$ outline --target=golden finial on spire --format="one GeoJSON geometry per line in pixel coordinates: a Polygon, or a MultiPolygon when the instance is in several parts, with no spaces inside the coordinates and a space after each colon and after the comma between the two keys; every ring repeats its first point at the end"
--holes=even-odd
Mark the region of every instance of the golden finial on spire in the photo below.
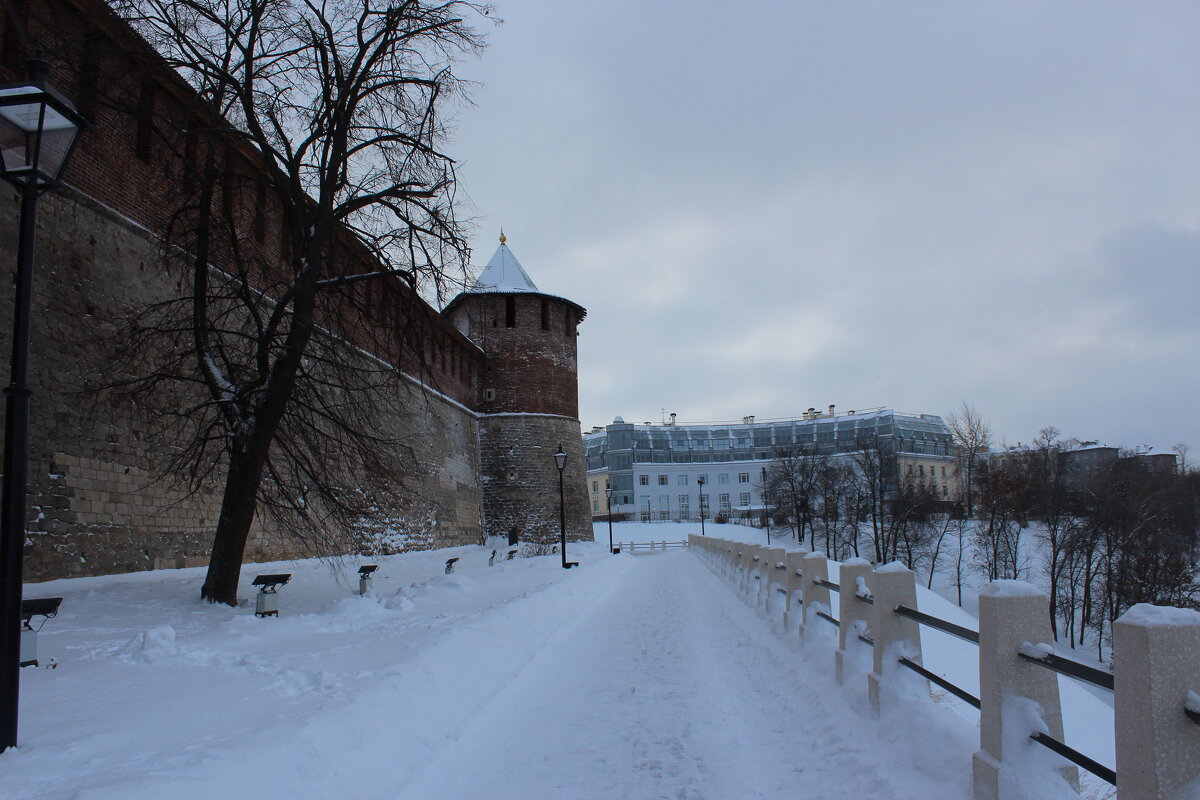
{"type": "Polygon", "coordinates": [[[501,245],[506,245],[506,237],[503,231],[503,228],[501,228],[499,239],[501,245]]]}

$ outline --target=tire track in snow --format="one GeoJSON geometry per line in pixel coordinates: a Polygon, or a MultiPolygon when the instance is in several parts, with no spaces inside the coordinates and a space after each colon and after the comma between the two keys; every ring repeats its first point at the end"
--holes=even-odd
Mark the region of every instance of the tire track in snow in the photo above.
{"type": "MultiPolygon", "coordinates": [[[[915,762],[921,748],[896,736],[879,735],[880,724],[847,707],[847,694],[832,679],[829,668],[813,667],[797,645],[786,642],[691,553],[677,552],[644,556],[616,576],[620,584],[553,636],[503,692],[479,710],[473,721],[417,778],[398,793],[400,798],[677,798],[681,800],[769,797],[836,798],[965,798],[969,742],[956,741],[962,768],[941,776],[922,772],[915,762]]],[[[827,650],[811,657],[833,661],[827,650]]]]}

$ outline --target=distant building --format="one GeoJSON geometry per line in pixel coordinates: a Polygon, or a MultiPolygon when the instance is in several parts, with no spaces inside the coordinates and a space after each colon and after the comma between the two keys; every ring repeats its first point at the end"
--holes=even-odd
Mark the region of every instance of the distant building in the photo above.
{"type": "MultiPolygon", "coordinates": [[[[1173,474],[1179,469],[1176,455],[1168,453],[1131,452],[1122,448],[1101,444],[1094,440],[1079,443],[1071,449],[1060,449],[1049,466],[1052,475],[1055,469],[1061,477],[1063,487],[1070,491],[1082,491],[1094,477],[1101,474],[1111,465],[1127,459],[1138,461],[1154,474],[1173,474]]],[[[994,468],[1015,468],[1020,462],[1042,457],[1042,451],[1034,446],[1019,444],[991,451],[984,456],[985,461],[994,468]]]]}
{"type": "Polygon", "coordinates": [[[647,521],[698,521],[702,501],[705,505],[705,518],[712,519],[722,512],[731,519],[763,512],[762,482],[771,461],[780,454],[799,452],[846,456],[872,445],[895,462],[895,485],[929,487],[937,497],[949,500],[954,497],[954,446],[951,432],[941,417],[925,414],[908,414],[885,409],[836,413],[832,405],[824,413],[811,409],[798,418],[760,420],[748,415],[739,422],[678,424],[673,413],[670,422],[633,424],[618,417],[609,426],[595,428],[583,435],[588,471],[588,487],[593,516],[607,514],[604,486],[613,486],[612,512],[647,521]],[[703,497],[697,480],[704,480],[703,497]]]}

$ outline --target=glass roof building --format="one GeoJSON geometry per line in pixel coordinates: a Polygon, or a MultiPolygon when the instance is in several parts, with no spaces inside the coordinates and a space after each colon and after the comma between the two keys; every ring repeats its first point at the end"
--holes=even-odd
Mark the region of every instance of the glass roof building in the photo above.
{"type": "MultiPolygon", "coordinates": [[[[644,519],[697,519],[701,500],[695,479],[704,476],[708,518],[723,508],[729,512],[761,508],[759,491],[761,472],[777,454],[800,450],[830,455],[849,454],[876,443],[881,452],[896,459],[898,472],[926,476],[940,496],[949,496],[948,468],[952,465],[954,450],[951,432],[940,416],[879,409],[833,414],[832,406],[829,412],[810,411],[799,418],[756,421],[752,416],[739,422],[691,424],[631,424],[617,417],[611,425],[583,434],[590,488],[599,489],[598,475],[604,475],[613,489],[613,513],[639,512],[644,519]]],[[[603,498],[592,491],[593,513],[604,513],[607,508],[603,498]]]]}

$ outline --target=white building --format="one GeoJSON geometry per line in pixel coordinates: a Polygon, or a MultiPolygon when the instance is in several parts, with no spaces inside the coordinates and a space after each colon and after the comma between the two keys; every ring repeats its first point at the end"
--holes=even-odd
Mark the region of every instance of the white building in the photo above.
{"type": "Polygon", "coordinates": [[[866,447],[876,447],[895,462],[895,482],[931,487],[937,496],[950,500],[954,493],[954,447],[950,430],[938,415],[906,414],[887,409],[836,413],[832,405],[825,413],[810,409],[802,417],[756,421],[753,416],[731,423],[676,424],[673,414],[670,422],[631,424],[618,417],[611,424],[582,435],[588,468],[589,497],[594,517],[608,512],[604,488],[612,485],[612,514],[628,514],[645,521],[698,520],[703,501],[706,519],[759,516],[763,509],[761,490],[767,467],[780,454],[801,451],[833,455],[853,453],[866,447]]]}

